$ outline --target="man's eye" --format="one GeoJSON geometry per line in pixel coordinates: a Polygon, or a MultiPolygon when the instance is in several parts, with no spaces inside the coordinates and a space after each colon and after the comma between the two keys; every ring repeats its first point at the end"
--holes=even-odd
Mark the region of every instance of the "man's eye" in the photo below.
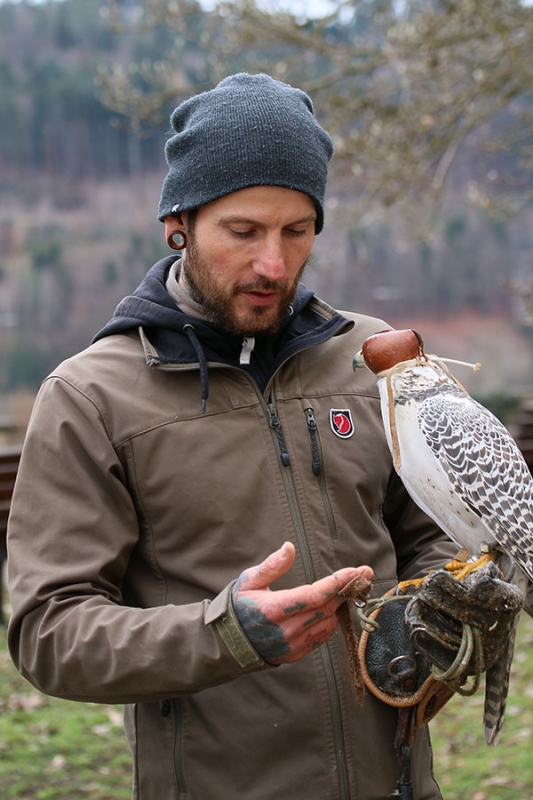
{"type": "Polygon", "coordinates": [[[233,236],[234,235],[240,238],[244,238],[252,236],[254,234],[254,230],[241,230],[229,229],[233,236]]]}
{"type": "Polygon", "coordinates": [[[287,232],[292,236],[298,237],[307,235],[307,229],[288,229],[287,232]]]}

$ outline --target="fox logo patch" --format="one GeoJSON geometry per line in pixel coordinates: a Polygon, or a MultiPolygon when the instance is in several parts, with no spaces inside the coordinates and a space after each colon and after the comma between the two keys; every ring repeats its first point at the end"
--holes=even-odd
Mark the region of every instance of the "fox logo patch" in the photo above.
{"type": "Polygon", "coordinates": [[[354,426],[350,409],[330,409],[330,425],[334,434],[343,439],[350,438],[354,433],[354,426]]]}

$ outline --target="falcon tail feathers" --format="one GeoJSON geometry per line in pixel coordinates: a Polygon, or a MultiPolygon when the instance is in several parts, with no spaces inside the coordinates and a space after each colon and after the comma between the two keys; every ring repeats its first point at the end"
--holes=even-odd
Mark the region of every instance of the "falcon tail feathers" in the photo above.
{"type": "Polygon", "coordinates": [[[484,729],[484,737],[487,744],[496,746],[498,744],[503,724],[509,688],[511,667],[515,646],[518,616],[509,639],[508,648],[494,665],[487,670],[485,677],[485,698],[483,723],[484,729]]]}

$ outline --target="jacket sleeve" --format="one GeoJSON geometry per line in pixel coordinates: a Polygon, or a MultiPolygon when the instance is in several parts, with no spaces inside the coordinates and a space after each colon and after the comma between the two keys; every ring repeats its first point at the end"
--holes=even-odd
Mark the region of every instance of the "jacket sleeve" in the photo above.
{"type": "Polygon", "coordinates": [[[400,580],[425,576],[430,570],[442,567],[455,556],[459,548],[446,535],[411,499],[397,474],[393,473],[390,480],[383,509],[383,518],[390,532],[397,556],[397,572],[400,580]]]}
{"type": "Polygon", "coordinates": [[[232,616],[228,589],[215,599],[180,606],[165,604],[163,592],[159,603],[144,609],[125,605],[122,590],[129,559],[139,535],[136,510],[128,489],[125,472],[107,433],[108,424],[90,398],[67,381],[58,377],[46,380],[37,399],[25,441],[14,493],[8,531],[9,589],[12,611],[8,634],[9,650],[18,669],[32,684],[45,693],[75,700],[112,703],[147,702],[194,692],[232,680],[246,672],[269,668],[253,649],[232,616]]]}

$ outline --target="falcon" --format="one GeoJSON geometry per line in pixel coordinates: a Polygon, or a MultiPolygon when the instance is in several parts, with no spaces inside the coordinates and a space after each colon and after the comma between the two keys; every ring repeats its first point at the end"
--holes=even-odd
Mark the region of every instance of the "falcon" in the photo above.
{"type": "MultiPolygon", "coordinates": [[[[514,569],[513,581],[526,596],[533,580],[533,478],[518,447],[509,432],[493,414],[470,396],[438,357],[424,354],[422,337],[414,330],[390,330],[377,333],[365,340],[361,351],[354,357],[354,367],[366,366],[376,374],[384,426],[395,469],[412,498],[461,549],[468,551],[471,561],[493,551],[507,557],[514,569]]],[[[503,722],[514,643],[513,634],[506,653],[494,667],[487,671],[485,686],[484,735],[488,744],[497,744],[503,722]]]]}

